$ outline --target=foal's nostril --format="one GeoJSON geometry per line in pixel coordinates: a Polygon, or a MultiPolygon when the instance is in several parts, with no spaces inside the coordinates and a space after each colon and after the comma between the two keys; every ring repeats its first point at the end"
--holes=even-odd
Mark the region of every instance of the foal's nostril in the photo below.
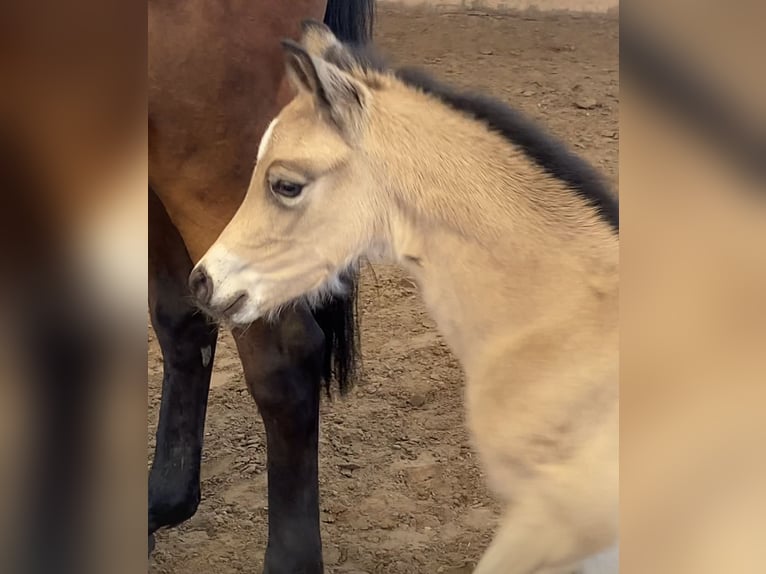
{"type": "Polygon", "coordinates": [[[204,267],[201,266],[194,269],[189,276],[189,287],[193,296],[198,300],[198,302],[204,305],[208,304],[212,296],[212,282],[204,267]]]}

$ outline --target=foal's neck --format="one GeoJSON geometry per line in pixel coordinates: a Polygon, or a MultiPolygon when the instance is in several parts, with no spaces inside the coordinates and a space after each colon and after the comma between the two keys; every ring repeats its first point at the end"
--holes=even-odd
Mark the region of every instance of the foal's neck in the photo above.
{"type": "Polygon", "coordinates": [[[448,341],[468,371],[487,345],[501,339],[512,346],[514,339],[537,333],[590,326],[606,312],[610,328],[617,315],[617,239],[610,226],[563,182],[548,174],[508,140],[475,121],[419,95],[415,102],[391,111],[385,130],[391,141],[378,152],[387,186],[394,198],[387,239],[396,259],[418,279],[426,303],[448,341]]]}

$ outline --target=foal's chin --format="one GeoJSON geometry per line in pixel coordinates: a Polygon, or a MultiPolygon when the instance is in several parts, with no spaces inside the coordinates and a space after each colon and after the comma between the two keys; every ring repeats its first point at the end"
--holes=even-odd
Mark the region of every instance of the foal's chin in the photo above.
{"type": "Polygon", "coordinates": [[[219,314],[218,321],[228,327],[233,329],[246,327],[256,321],[276,322],[285,309],[310,305],[306,295],[284,296],[288,291],[284,290],[279,293],[283,296],[266,297],[261,293],[257,297],[251,294],[229,312],[219,314]]]}
{"type": "Polygon", "coordinates": [[[208,306],[197,303],[198,308],[214,322],[230,329],[239,328],[249,325],[265,316],[266,312],[259,306],[253,304],[247,299],[237,303],[232,309],[222,308],[224,306],[208,306]]]}
{"type": "Polygon", "coordinates": [[[344,273],[330,273],[324,272],[320,276],[298,277],[290,281],[270,285],[266,293],[261,287],[257,293],[244,291],[244,297],[229,309],[210,314],[219,322],[230,328],[243,328],[258,320],[270,322],[277,321],[283,310],[297,307],[312,308],[320,307],[333,297],[346,295],[349,289],[348,278],[344,273]]]}
{"type": "Polygon", "coordinates": [[[246,302],[234,313],[222,315],[219,320],[225,327],[232,329],[243,328],[248,326],[254,322],[270,315],[268,312],[263,310],[260,306],[246,302]]]}

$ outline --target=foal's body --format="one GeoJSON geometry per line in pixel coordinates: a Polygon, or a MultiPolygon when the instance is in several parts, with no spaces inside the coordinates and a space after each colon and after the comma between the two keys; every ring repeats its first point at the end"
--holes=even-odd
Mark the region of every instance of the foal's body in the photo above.
{"type": "Polygon", "coordinates": [[[374,161],[400,209],[390,211],[389,253],[418,280],[424,301],[465,370],[468,424],[493,489],[508,502],[507,515],[495,542],[475,572],[513,574],[571,566],[612,542],[617,528],[618,380],[618,241],[609,223],[582,205],[563,181],[551,177],[516,144],[471,117],[460,115],[432,95],[394,91],[376,93],[376,103],[385,113],[374,161]]]}
{"type": "Polygon", "coordinates": [[[373,66],[338,43],[325,26],[306,24],[302,46],[287,43],[288,69],[299,94],[274,121],[259,149],[259,160],[243,206],[192,273],[192,283],[207,309],[239,324],[268,314],[301,293],[314,296],[333,286],[336,275],[361,256],[374,252],[392,257],[416,277],[427,306],[465,369],[468,423],[490,483],[507,506],[497,537],[477,567],[476,574],[523,574],[564,572],[614,544],[617,538],[618,388],[618,247],[616,203],[588,167],[502,105],[451,92],[410,73],[391,74],[373,66]]]}
{"type": "MultiPolygon", "coordinates": [[[[406,217],[394,223],[393,255],[418,280],[425,303],[465,369],[468,424],[494,490],[509,502],[508,517],[495,544],[477,572],[527,572],[540,563],[555,565],[578,559],[599,548],[616,529],[618,424],[617,417],[617,324],[616,240],[594,241],[543,217],[522,226],[510,222],[496,225],[485,217],[485,227],[462,226],[459,230],[408,222],[406,217]]],[[[469,189],[476,195],[493,190],[481,185],[467,189],[459,177],[449,177],[441,188],[447,197],[454,197],[469,189]]],[[[471,159],[463,149],[461,163],[484,166],[480,148],[471,159]]],[[[498,150],[511,151],[506,143],[492,142],[498,150]]],[[[402,192],[413,197],[414,185],[402,192]]],[[[488,182],[496,175],[485,171],[488,182]]],[[[512,167],[498,164],[499,171],[512,167]]]]}

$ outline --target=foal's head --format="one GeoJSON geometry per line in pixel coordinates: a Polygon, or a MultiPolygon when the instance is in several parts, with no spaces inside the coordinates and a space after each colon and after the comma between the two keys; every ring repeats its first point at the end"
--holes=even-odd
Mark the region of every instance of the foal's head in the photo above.
{"type": "Polygon", "coordinates": [[[306,24],[301,44],[284,42],[288,77],[298,94],[268,127],[257,154],[257,164],[244,202],[217,241],[198,264],[190,278],[191,289],[211,314],[236,324],[248,323],[306,295],[311,300],[343,289],[343,276],[362,255],[383,250],[404,262],[423,263],[417,255],[419,236],[438,228],[492,248],[499,233],[528,239],[519,253],[544,252],[555,258],[563,245],[571,257],[591,260],[602,244],[612,246],[617,238],[617,203],[592,168],[505,105],[445,89],[408,72],[387,72],[341,44],[323,24],[306,24]],[[576,257],[573,236],[589,238],[578,243],[576,257]],[[541,247],[545,243],[559,247],[546,250],[541,247]]]}
{"type": "Polygon", "coordinates": [[[371,88],[353,69],[357,64],[328,28],[318,23],[306,23],[301,44],[284,41],[288,78],[298,94],[273,121],[262,138],[252,179],[242,205],[216,242],[198,264],[190,277],[190,286],[202,305],[212,314],[236,324],[248,323],[304,296],[314,299],[343,289],[345,273],[370,246],[380,223],[376,218],[374,182],[366,163],[365,144],[371,112],[371,88]]]}

